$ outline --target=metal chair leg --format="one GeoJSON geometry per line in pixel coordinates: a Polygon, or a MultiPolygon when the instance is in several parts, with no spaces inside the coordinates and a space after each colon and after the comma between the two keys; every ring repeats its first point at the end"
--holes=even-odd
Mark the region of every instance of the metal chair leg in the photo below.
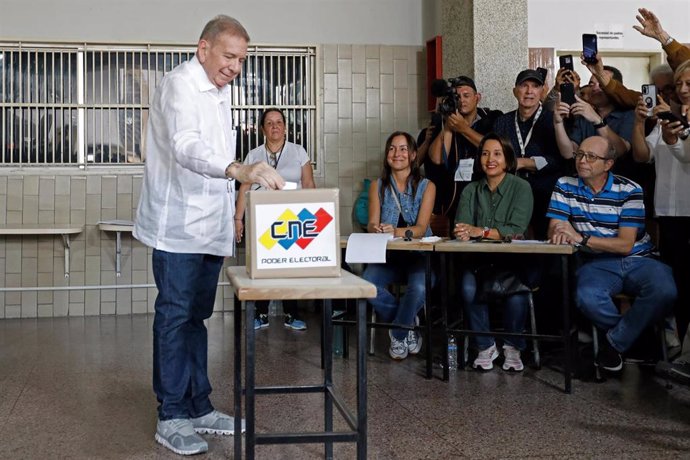
{"type": "MultiPolygon", "coordinates": [[[[592,325],[592,335],[594,359],[596,361],[599,350],[598,335],[598,331],[595,325],[592,325]]],[[[595,382],[599,383],[605,381],[600,370],[599,366],[595,364],[595,382]]]]}
{"type": "MultiPolygon", "coordinates": [[[[375,353],[375,342],[376,328],[372,326],[370,329],[370,336],[369,355],[373,356],[375,353]]],[[[376,322],[376,313],[374,309],[372,307],[371,316],[371,322],[374,323],[376,322]]]]}
{"type": "MultiPolygon", "coordinates": [[[[530,314],[531,330],[531,334],[536,335],[537,333],[535,311],[533,297],[531,290],[528,294],[528,298],[530,314]]],[[[539,369],[541,368],[539,347],[538,341],[535,337],[533,340],[533,347],[534,363],[536,368],[539,369]]]]}

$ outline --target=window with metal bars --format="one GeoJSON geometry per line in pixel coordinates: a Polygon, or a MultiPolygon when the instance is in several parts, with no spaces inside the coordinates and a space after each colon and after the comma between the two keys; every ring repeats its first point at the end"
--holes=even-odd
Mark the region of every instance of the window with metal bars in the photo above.
{"type": "MultiPolygon", "coordinates": [[[[145,129],[149,107],[158,84],[166,73],[194,55],[195,47],[175,47],[96,45],[49,45],[0,42],[0,165],[25,167],[52,166],[135,165],[145,161],[145,129]]],[[[233,127],[238,132],[237,157],[242,159],[248,151],[263,143],[263,137],[258,121],[263,110],[274,106],[283,110],[287,120],[288,140],[303,145],[316,164],[316,51],[314,47],[269,47],[251,45],[241,76],[232,82],[233,127]]]]}

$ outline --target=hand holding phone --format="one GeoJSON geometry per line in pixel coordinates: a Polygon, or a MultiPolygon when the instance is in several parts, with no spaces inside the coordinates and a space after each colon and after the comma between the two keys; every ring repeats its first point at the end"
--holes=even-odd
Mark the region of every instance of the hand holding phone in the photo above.
{"type": "Polygon", "coordinates": [[[669,111],[662,112],[658,112],[656,116],[660,119],[666,120],[670,122],[680,122],[685,129],[689,128],[690,124],[686,118],[678,117],[673,113],[669,111]]]}
{"type": "Polygon", "coordinates": [[[583,59],[585,63],[590,64],[596,64],[598,61],[596,57],[598,51],[597,40],[597,36],[594,34],[582,34],[583,52],[583,59]]]}

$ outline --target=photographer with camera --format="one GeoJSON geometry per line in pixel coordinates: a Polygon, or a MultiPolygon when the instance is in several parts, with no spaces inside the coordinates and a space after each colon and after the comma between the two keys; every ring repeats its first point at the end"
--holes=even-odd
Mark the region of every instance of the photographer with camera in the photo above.
{"type": "Polygon", "coordinates": [[[473,80],[465,75],[447,80],[436,80],[432,85],[432,93],[439,98],[438,111],[443,121],[441,130],[433,141],[428,152],[428,159],[425,163],[426,176],[435,183],[437,190],[433,213],[443,220],[444,232],[438,232],[439,225],[434,225],[435,234],[444,233],[437,236],[449,236],[449,229],[455,216],[460,195],[465,186],[473,180],[474,164],[477,148],[484,134],[490,132],[495,120],[502,112],[477,107],[482,98],[473,80]]]}

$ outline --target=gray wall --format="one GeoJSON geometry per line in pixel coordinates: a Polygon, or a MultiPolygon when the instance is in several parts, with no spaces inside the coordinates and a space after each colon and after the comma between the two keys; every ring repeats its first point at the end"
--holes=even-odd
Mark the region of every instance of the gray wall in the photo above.
{"type": "Polygon", "coordinates": [[[422,35],[422,18],[424,0],[29,0],[3,0],[0,18],[0,39],[47,40],[87,42],[100,41],[195,43],[203,26],[212,16],[221,13],[236,17],[243,23],[255,43],[274,44],[304,43],[317,44],[334,43],[400,45],[421,45],[425,39],[422,35]]]}

